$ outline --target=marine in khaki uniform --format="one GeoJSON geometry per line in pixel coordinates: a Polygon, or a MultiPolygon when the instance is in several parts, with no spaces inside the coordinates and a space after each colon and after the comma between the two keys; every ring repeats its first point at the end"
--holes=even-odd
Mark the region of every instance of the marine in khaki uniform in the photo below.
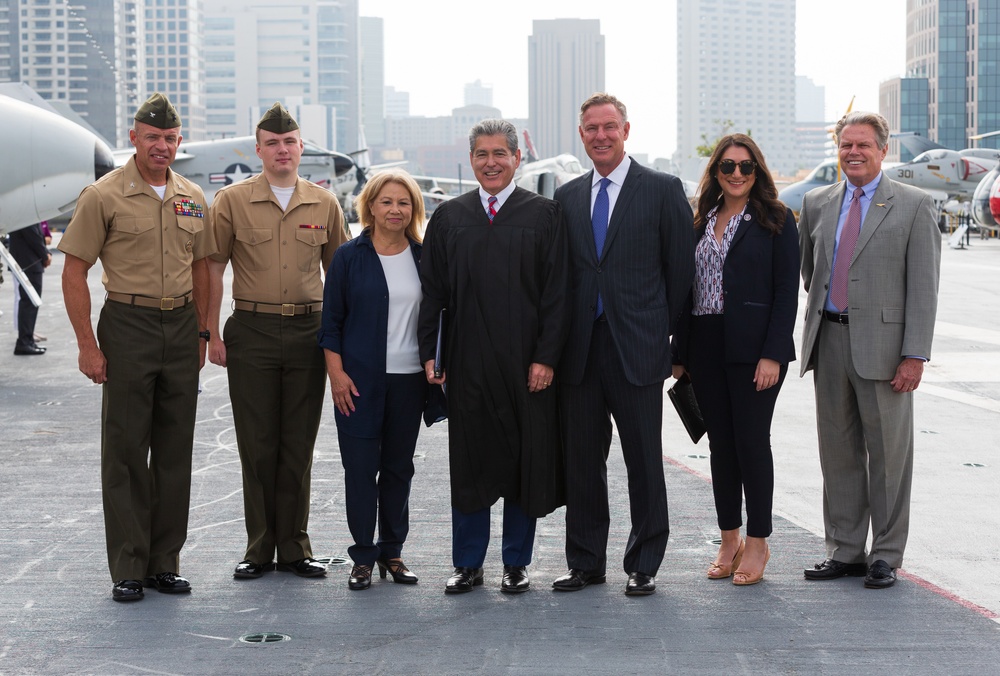
{"type": "Polygon", "coordinates": [[[274,103],[257,124],[257,153],[263,162],[262,174],[221,189],[216,195],[210,212],[219,251],[208,262],[210,280],[209,325],[209,360],[227,368],[235,427],[242,467],[245,514],[248,544],[244,557],[233,572],[235,578],[257,578],[276,567],[303,577],[325,576],[326,567],[314,560],[307,530],[313,449],[321,417],[326,374],[323,354],[317,343],[323,296],[321,272],[327,269],[337,247],[347,240],[341,208],[332,193],[297,175],[303,147],[297,123],[280,103],[274,103]],[[233,267],[233,311],[222,334],[218,331],[225,269],[230,260],[233,267]]]}
{"type": "Polygon", "coordinates": [[[115,601],[141,600],[144,586],[168,593],[190,592],[190,583],[179,575],[179,554],[187,535],[193,441],[200,367],[204,360],[204,351],[199,355],[199,326],[203,328],[208,297],[207,256],[217,250],[205,211],[205,199],[200,187],[169,170],[181,139],[181,120],[167,98],[156,92],[139,108],[129,137],[137,152],[127,163],[84,189],[59,247],[66,255],[62,282],[67,311],[78,341],[80,371],[103,389],[101,473],[108,556],[115,601]],[[100,312],[96,337],[92,325],[88,271],[100,259],[107,299],[100,312]]]}

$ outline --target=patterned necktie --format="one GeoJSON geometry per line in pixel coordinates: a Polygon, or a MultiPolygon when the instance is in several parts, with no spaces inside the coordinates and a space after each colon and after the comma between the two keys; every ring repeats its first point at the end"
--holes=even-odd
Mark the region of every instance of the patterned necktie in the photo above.
{"type": "MultiPolygon", "coordinates": [[[[600,188],[595,200],[592,215],[592,224],[597,258],[599,262],[602,255],[608,229],[609,215],[609,197],[606,189],[611,182],[609,178],[602,178],[600,182],[600,188]]],[[[598,293],[595,318],[599,318],[603,313],[603,301],[598,293]]]]}
{"type": "Polygon", "coordinates": [[[864,194],[862,188],[856,188],[854,192],[838,246],[831,282],[830,301],[842,312],[846,312],[848,308],[848,272],[860,234],[861,224],[861,203],[860,199],[864,194]]]}
{"type": "Polygon", "coordinates": [[[488,199],[488,216],[491,223],[492,223],[497,213],[496,204],[498,200],[496,196],[490,196],[488,199]]]}

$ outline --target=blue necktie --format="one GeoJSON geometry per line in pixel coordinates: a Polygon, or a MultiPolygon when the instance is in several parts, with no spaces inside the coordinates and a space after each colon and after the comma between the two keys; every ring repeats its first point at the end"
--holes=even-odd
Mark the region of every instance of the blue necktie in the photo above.
{"type": "MultiPolygon", "coordinates": [[[[595,200],[592,215],[592,225],[598,263],[602,255],[607,233],[609,217],[609,198],[606,187],[612,182],[607,178],[601,178],[600,188],[595,200]]],[[[603,302],[598,292],[595,318],[599,318],[603,313],[603,302]]]]}
{"type": "Polygon", "coordinates": [[[496,205],[499,199],[495,196],[490,196],[488,199],[488,217],[491,223],[494,219],[497,213],[496,205]]]}

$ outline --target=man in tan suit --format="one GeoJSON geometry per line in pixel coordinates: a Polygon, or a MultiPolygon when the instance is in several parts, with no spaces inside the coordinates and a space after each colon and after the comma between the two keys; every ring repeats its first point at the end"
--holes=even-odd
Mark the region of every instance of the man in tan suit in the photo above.
{"type": "Polygon", "coordinates": [[[127,163],[84,189],[58,248],[66,254],[62,280],[66,309],[78,342],[80,372],[103,387],[101,454],[101,476],[108,557],[115,602],[143,599],[145,587],[164,593],[188,593],[191,583],[179,574],[179,554],[187,535],[192,458],[200,365],[199,328],[204,326],[208,288],[206,257],[217,250],[206,217],[202,189],[169,169],[182,138],[180,117],[166,96],[156,92],[137,110],[129,137],[136,151],[127,163]],[[100,259],[106,295],[95,335],[92,323],[88,271],[100,259]]]}
{"type": "Polygon", "coordinates": [[[801,374],[814,369],[820,461],[824,480],[824,515],[827,560],[803,572],[808,580],[829,580],[848,575],[865,577],[865,588],[885,588],[894,585],[907,540],[913,452],[913,392],[921,381],[924,364],[930,357],[937,302],[941,242],[929,194],[883,176],[880,166],[887,152],[888,124],[881,115],[859,111],[847,114],[837,125],[840,162],[847,180],[809,192],[804,198],[800,219],[801,272],[808,294],[801,374]],[[865,554],[870,522],[872,550],[865,554]]]}
{"type": "Polygon", "coordinates": [[[258,121],[256,151],[263,163],[262,174],[219,190],[210,211],[219,252],[209,258],[209,359],[227,370],[237,442],[242,465],[247,548],[233,575],[240,579],[255,579],[276,568],[303,577],[325,576],[327,567],[314,559],[307,529],[310,503],[311,463],[325,395],[326,368],[316,336],[320,327],[323,292],[322,272],[327,269],[337,247],[347,240],[341,207],[332,193],[297,176],[304,144],[296,120],[277,102],[258,121]],[[231,261],[233,269],[233,312],[220,333],[219,324],[225,268],[231,261]]]}

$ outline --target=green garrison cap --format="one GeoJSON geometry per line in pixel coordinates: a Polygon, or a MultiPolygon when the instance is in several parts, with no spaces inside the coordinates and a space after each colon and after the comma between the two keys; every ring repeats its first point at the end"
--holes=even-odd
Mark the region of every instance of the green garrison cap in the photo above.
{"type": "Polygon", "coordinates": [[[285,107],[279,102],[275,102],[271,108],[267,110],[261,118],[257,125],[257,129],[262,129],[273,133],[282,134],[299,129],[298,124],[285,107]]]}
{"type": "Polygon", "coordinates": [[[159,92],[155,92],[142,104],[135,115],[134,120],[162,129],[169,129],[181,127],[181,121],[179,115],[167,97],[159,92]]]}

